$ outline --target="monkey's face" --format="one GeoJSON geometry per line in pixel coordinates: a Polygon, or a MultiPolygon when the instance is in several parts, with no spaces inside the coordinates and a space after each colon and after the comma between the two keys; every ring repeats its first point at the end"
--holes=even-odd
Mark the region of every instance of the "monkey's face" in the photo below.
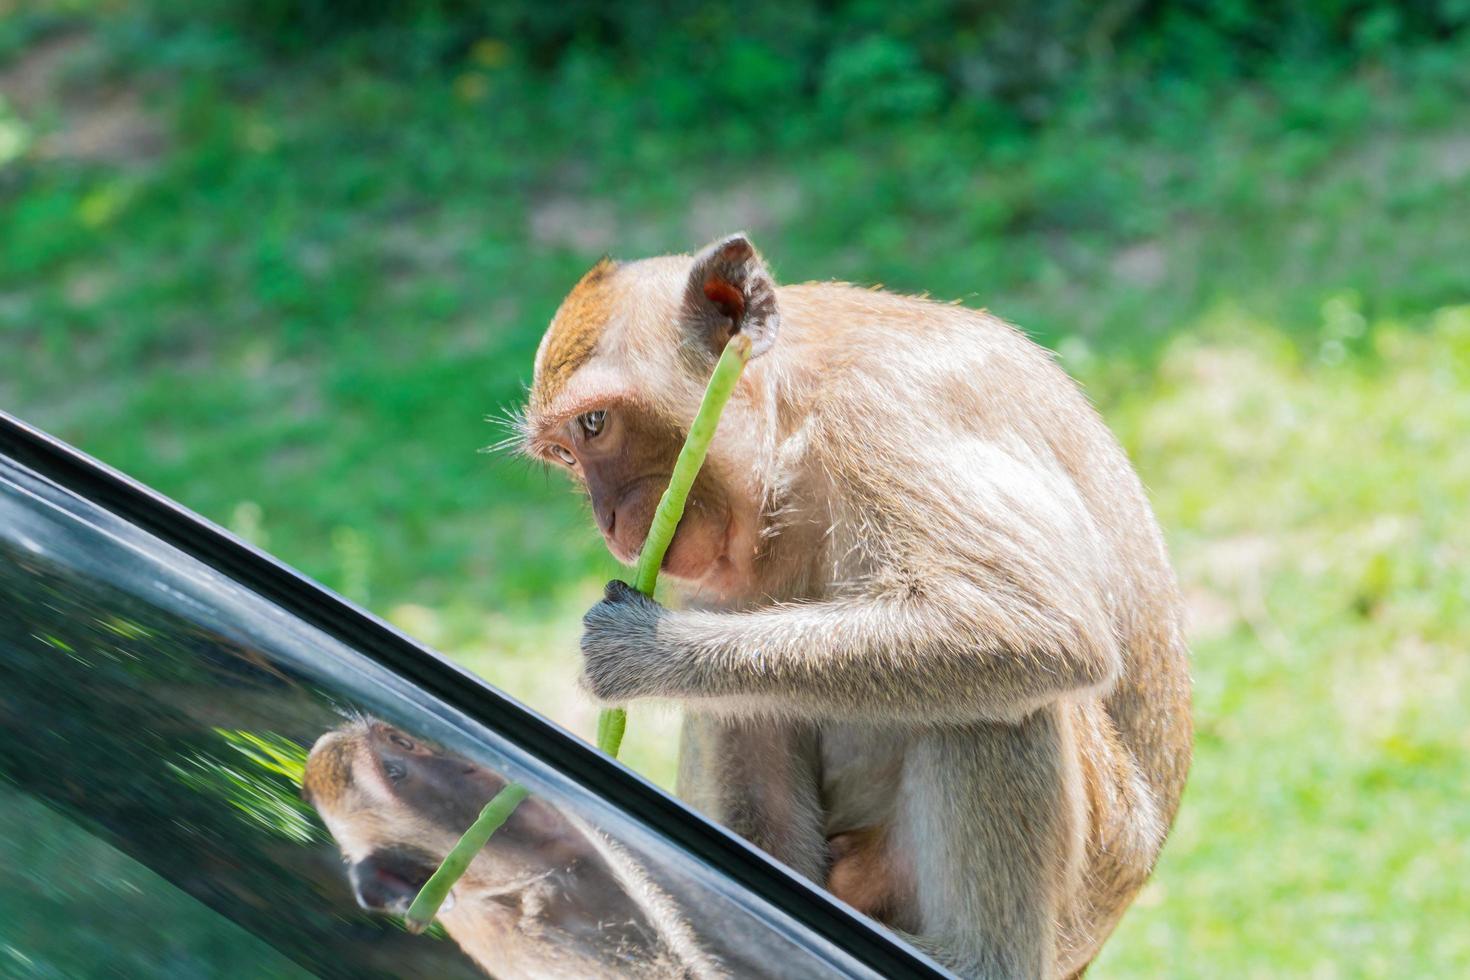
{"type": "MultiPolygon", "coordinates": [[[[647,409],[628,401],[614,401],[577,415],[543,438],[546,457],[566,469],[585,489],[596,523],[611,553],[628,565],[637,559],[682,445],[683,433],[647,409]]],[[[663,563],[663,570],[674,577],[696,582],[710,580],[731,565],[739,523],[718,461],[713,459],[696,480],[688,499],[685,513],[663,563]]]]}
{"type": "MultiPolygon", "coordinates": [[[[758,352],[772,345],[778,320],[773,282],[749,241],[737,235],[713,244],[697,256],[670,256],[621,265],[605,260],[588,272],[563,301],[538,351],[521,447],[527,454],[567,469],[585,488],[596,520],[611,552],[626,564],[636,560],[716,359],[735,331],[747,333],[758,352]]],[[[662,567],[665,573],[726,597],[740,592],[750,580],[759,534],[758,433],[764,424],[749,407],[763,402],[757,370],[747,374],[726,413],[662,567]]]]}
{"type": "MultiPolygon", "coordinates": [[[[438,864],[492,796],[506,785],[505,779],[459,757],[442,752],[383,722],[370,719],[354,722],[322,735],[309,753],[303,780],[303,794],[316,808],[341,848],[359,904],[368,909],[402,914],[438,864]]],[[[477,856],[451,897],[504,894],[545,875],[548,869],[574,862],[583,845],[580,837],[553,808],[534,797],[523,802],[496,835],[496,843],[477,856]]],[[[445,905],[446,924],[452,925],[453,906],[445,905]]]]}

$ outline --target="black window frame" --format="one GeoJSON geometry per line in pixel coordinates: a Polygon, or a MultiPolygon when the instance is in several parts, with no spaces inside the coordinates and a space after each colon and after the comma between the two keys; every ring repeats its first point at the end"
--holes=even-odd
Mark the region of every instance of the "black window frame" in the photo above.
{"type": "Polygon", "coordinates": [[[949,977],[954,975],[729,831],[708,820],[644,778],[427,647],[264,552],[150,488],[4,411],[0,411],[0,455],[149,533],[390,670],[664,835],[676,846],[703,861],[881,975],[891,977],[949,977]]]}

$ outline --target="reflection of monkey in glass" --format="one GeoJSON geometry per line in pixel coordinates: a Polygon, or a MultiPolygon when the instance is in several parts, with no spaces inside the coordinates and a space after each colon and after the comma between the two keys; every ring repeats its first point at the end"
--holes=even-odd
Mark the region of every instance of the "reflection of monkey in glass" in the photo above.
{"type": "Polygon", "coordinates": [[[586,616],[583,643],[585,685],[606,704],[662,697],[686,707],[679,792],[694,804],[857,907],[876,915],[962,974],[992,977],[1070,977],[1085,968],[1150,873],[1178,804],[1191,754],[1187,661],[1176,585],[1153,513],[1125,454],[1074,384],[1041,348],[987,313],[837,283],[778,286],[749,240],[734,234],[698,254],[596,265],[565,298],[539,348],[522,435],[524,452],[564,468],[584,487],[609,548],[623,561],[635,559],[716,356],[736,330],[772,348],[748,367],[722,421],[663,567],[699,600],[698,608],[668,610],[617,582],[586,616]]]}
{"type": "MultiPolygon", "coordinates": [[[[438,917],[450,935],[481,968],[499,978],[565,978],[723,976],[700,947],[670,900],[620,847],[533,796],[524,801],[460,879],[438,917]]],[[[368,909],[401,914],[479,810],[506,783],[500,776],[428,746],[382,722],[364,718],[323,735],[309,753],[302,792],[321,815],[350,866],[349,875],[360,904],[368,909]]]]}

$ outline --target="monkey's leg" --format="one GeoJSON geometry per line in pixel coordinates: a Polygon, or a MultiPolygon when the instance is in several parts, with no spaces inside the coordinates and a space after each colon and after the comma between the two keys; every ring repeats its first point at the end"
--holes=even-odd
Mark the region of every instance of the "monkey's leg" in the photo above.
{"type": "Polygon", "coordinates": [[[1060,706],[1049,706],[1013,725],[993,723],[937,729],[918,735],[906,760],[895,841],[912,858],[918,892],[918,945],[964,976],[991,978],[1053,978],[1056,974],[1057,924],[1064,906],[1077,886],[1086,832],[1085,804],[1070,724],[1060,706]]]}
{"type": "Polygon", "coordinates": [[[820,885],[826,881],[828,851],[819,796],[820,764],[818,732],[814,724],[762,718],[727,719],[690,711],[686,713],[681,740],[678,793],[686,802],[820,885]]]}

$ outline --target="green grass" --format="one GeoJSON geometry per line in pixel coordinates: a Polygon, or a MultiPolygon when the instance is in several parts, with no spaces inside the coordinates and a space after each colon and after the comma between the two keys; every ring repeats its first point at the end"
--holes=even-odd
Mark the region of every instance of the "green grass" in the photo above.
{"type": "MultiPolygon", "coordinates": [[[[150,35],[126,17],[10,21],[0,39],[0,404],[221,522],[426,639],[579,733],[590,736],[595,712],[571,693],[579,615],[616,570],[563,481],[478,449],[500,437],[483,419],[520,399],[536,342],[562,293],[605,249],[623,257],[695,247],[721,232],[747,227],[785,280],[844,278],[988,306],[1058,349],[1121,434],[1151,489],[1192,604],[1199,736],[1194,777],[1159,872],[1094,971],[1102,976],[1455,976],[1470,970],[1470,815],[1462,788],[1470,691],[1470,514],[1470,102],[1463,44],[1417,50],[1352,75],[1295,63],[1246,86],[1143,85],[1119,99],[1081,85],[1037,129],[989,128],[955,108],[873,130],[816,114],[767,118],[747,106],[694,131],[643,111],[639,89],[599,89],[575,68],[540,76],[482,46],[448,71],[394,74],[345,48],[274,62],[207,28],[150,35]]],[[[663,783],[671,779],[674,713],[636,709],[624,758],[663,783]]]]}
{"type": "Polygon", "coordinates": [[[1371,355],[1332,365],[1298,355],[1268,329],[1232,321],[1171,344],[1151,385],[1120,400],[1111,415],[1148,481],[1172,542],[1193,612],[1198,753],[1181,814],[1157,875],[1104,953],[1098,976],[1458,976],[1470,965],[1470,937],[1458,925],[1470,909],[1470,809],[1463,805],[1462,773],[1469,750],[1470,663],[1463,654],[1470,631],[1470,459],[1463,451],[1470,428],[1470,304],[1438,312],[1426,333],[1370,323],[1371,355]]]}

